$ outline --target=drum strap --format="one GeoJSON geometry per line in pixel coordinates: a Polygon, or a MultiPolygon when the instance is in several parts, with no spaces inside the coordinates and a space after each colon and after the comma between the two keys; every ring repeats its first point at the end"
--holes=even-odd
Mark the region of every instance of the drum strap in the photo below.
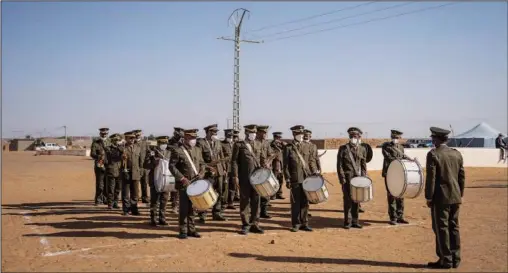
{"type": "Polygon", "coordinates": [[[195,166],[193,161],[188,152],[183,146],[182,149],[184,152],[187,158],[190,163],[193,170],[196,176],[197,174],[198,176],[198,172],[195,166]]]}
{"type": "Polygon", "coordinates": [[[357,164],[357,163],[352,153],[349,145],[345,146],[347,147],[348,153],[353,165],[353,167],[358,176],[361,176],[361,172],[358,167],[357,164]]]}
{"type": "Polygon", "coordinates": [[[308,174],[309,172],[307,170],[307,166],[306,162],[303,157],[298,150],[298,147],[295,147],[297,146],[293,144],[293,147],[299,158],[303,166],[303,169],[306,176],[310,176],[308,174]]]}
{"type": "Polygon", "coordinates": [[[208,140],[206,138],[205,140],[212,156],[213,157],[214,157],[214,153],[212,147],[212,146],[208,140]]]}

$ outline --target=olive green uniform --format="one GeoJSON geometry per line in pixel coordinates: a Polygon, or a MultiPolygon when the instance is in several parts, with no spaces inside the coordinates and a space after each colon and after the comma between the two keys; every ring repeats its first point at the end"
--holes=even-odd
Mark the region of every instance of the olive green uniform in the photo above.
{"type": "MultiPolygon", "coordinates": [[[[242,224],[242,230],[247,231],[253,226],[259,229],[260,196],[252,186],[250,182],[250,176],[255,170],[261,166],[260,162],[265,160],[261,142],[248,140],[238,140],[233,146],[233,150],[230,165],[231,163],[231,177],[238,178],[240,189],[240,213],[242,224]]],[[[248,127],[252,129],[256,127],[248,127]]]]}
{"type": "Polygon", "coordinates": [[[194,213],[193,205],[188,196],[186,191],[186,187],[183,186],[181,181],[184,177],[190,181],[197,176],[185,152],[186,150],[198,173],[205,171],[205,164],[202,157],[202,150],[198,147],[191,147],[182,143],[178,143],[178,145],[171,153],[169,168],[171,172],[174,176],[176,181],[176,187],[179,193],[179,224],[180,234],[192,234],[196,232],[195,224],[193,219],[194,213]]]}
{"type": "Polygon", "coordinates": [[[127,165],[126,167],[128,171],[127,173],[121,172],[123,173],[122,186],[122,207],[124,214],[128,213],[130,211],[134,215],[139,215],[138,204],[137,206],[139,195],[139,185],[143,170],[142,165],[144,161],[145,155],[141,151],[140,145],[132,144],[133,145],[128,145],[124,148],[124,152],[127,156],[127,165]]]}
{"type": "Polygon", "coordinates": [[[287,180],[286,182],[290,185],[291,195],[290,199],[291,205],[291,215],[292,225],[295,229],[301,227],[299,226],[308,227],[308,218],[309,202],[305,194],[302,184],[306,178],[316,172],[317,169],[314,155],[312,153],[312,147],[307,143],[294,140],[291,143],[285,146],[283,159],[284,165],[283,164],[284,175],[287,180]]]}
{"type": "MultiPolygon", "coordinates": [[[[432,227],[436,237],[436,253],[442,265],[451,266],[460,263],[461,259],[460,250],[459,215],[460,206],[464,194],[465,180],[465,175],[462,156],[460,152],[443,144],[436,148],[428,152],[426,160],[426,174],[425,197],[431,204],[432,227]]],[[[440,132],[450,132],[442,129],[440,132]]],[[[438,127],[433,129],[437,131],[438,127]]]]}
{"type": "Polygon", "coordinates": [[[392,142],[387,142],[382,145],[382,154],[384,158],[383,163],[382,176],[384,179],[387,193],[388,211],[390,221],[402,220],[404,215],[404,198],[396,198],[390,194],[388,189],[387,178],[387,171],[389,166],[392,161],[399,159],[407,159],[407,157],[404,153],[404,147],[400,144],[396,144],[392,142]]]}
{"type": "Polygon", "coordinates": [[[351,181],[354,177],[361,176],[366,176],[367,172],[366,161],[366,152],[362,145],[355,145],[349,143],[339,147],[337,158],[337,170],[340,184],[342,185],[344,209],[344,225],[348,226],[351,224],[358,224],[359,212],[359,203],[353,202],[351,195],[351,181]],[[351,152],[351,156],[349,155],[349,151],[351,152]],[[353,157],[353,160],[350,158],[353,157]]]}
{"type": "Polygon", "coordinates": [[[109,137],[104,140],[99,138],[92,143],[90,156],[94,159],[94,170],[96,181],[95,185],[96,187],[95,196],[94,201],[95,199],[95,204],[104,203],[102,204],[107,204],[106,196],[107,196],[108,181],[106,173],[106,167],[108,163],[107,160],[106,151],[107,147],[111,145],[109,137]],[[98,167],[98,163],[101,158],[103,160],[104,168],[98,167]]]}
{"type": "Polygon", "coordinates": [[[108,163],[106,167],[106,170],[109,187],[107,199],[108,207],[113,207],[117,208],[118,206],[119,195],[120,195],[122,184],[120,173],[121,171],[122,161],[123,147],[117,144],[111,144],[106,150],[107,159],[108,163]]]}
{"type": "MultiPolygon", "coordinates": [[[[144,203],[148,203],[149,198],[148,193],[149,177],[150,169],[146,167],[146,166],[143,161],[142,164],[143,168],[141,170],[140,188],[141,190],[141,199],[144,203]]],[[[142,140],[135,143],[140,146],[140,150],[142,154],[146,155],[149,146],[146,140],[142,140]]]]}
{"type": "Polygon", "coordinates": [[[282,189],[283,187],[284,182],[283,161],[283,154],[284,148],[286,144],[284,143],[285,142],[272,140],[270,144],[271,148],[274,153],[277,153],[277,155],[273,160],[271,163],[272,169],[273,172],[277,179],[279,183],[279,189],[276,194],[276,198],[283,199],[282,195],[283,191],[282,189]]]}
{"type": "Polygon", "coordinates": [[[152,225],[154,225],[157,219],[159,224],[164,225],[166,224],[166,207],[168,202],[170,191],[158,192],[155,187],[155,170],[158,164],[159,164],[159,160],[163,158],[170,161],[171,153],[170,149],[162,150],[158,147],[154,147],[153,150],[149,149],[148,148],[145,162],[145,166],[149,169],[149,176],[150,198],[150,216],[152,225]]]}
{"type": "MultiPolygon", "coordinates": [[[[261,150],[262,156],[260,156],[260,162],[261,166],[269,166],[271,169],[271,162],[267,162],[266,160],[272,155],[272,149],[271,149],[269,141],[264,139],[260,140],[254,140],[259,143],[261,147],[261,150]]],[[[270,203],[270,198],[267,198],[260,196],[260,216],[264,218],[271,218],[268,214],[268,207],[270,203]]]]}
{"type": "MultiPolygon", "coordinates": [[[[221,216],[223,211],[225,207],[224,196],[224,188],[227,193],[227,185],[224,181],[225,173],[224,167],[222,162],[216,165],[212,166],[217,172],[213,175],[209,172],[206,173],[205,177],[211,181],[218,195],[218,199],[216,203],[212,209],[212,214],[215,219],[221,216]]],[[[202,157],[205,163],[210,163],[216,161],[222,160],[224,158],[221,141],[219,140],[209,140],[205,138],[200,138],[202,139],[198,139],[196,146],[200,148],[202,152],[202,157]]],[[[202,221],[206,218],[206,212],[200,212],[199,215],[202,221]]]]}
{"type": "MultiPolygon", "coordinates": [[[[229,206],[233,206],[234,200],[234,198],[238,189],[230,174],[231,168],[230,160],[226,160],[224,165],[225,167],[225,173],[224,184],[228,184],[227,190],[223,196],[223,204],[227,204],[229,206]]],[[[233,145],[235,143],[224,140],[220,142],[222,146],[222,151],[224,158],[231,158],[232,151],[233,145]]]]}

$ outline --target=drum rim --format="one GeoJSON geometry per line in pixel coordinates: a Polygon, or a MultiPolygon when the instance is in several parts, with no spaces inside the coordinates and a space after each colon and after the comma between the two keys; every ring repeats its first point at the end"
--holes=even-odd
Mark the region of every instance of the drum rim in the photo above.
{"type": "MultiPolygon", "coordinates": [[[[311,175],[304,179],[304,181],[302,183],[302,187],[304,191],[307,191],[304,186],[305,185],[305,181],[307,181],[307,179],[312,178],[319,178],[319,179],[325,187],[326,188],[325,182],[324,178],[320,175],[311,175]]],[[[317,189],[310,192],[314,192],[318,190],[323,188],[323,186],[322,186],[317,189]]]]}
{"type": "Polygon", "coordinates": [[[195,181],[190,184],[186,189],[186,193],[189,197],[193,196],[191,197],[198,197],[202,195],[203,195],[210,190],[211,187],[213,191],[214,190],[212,186],[212,183],[207,179],[199,179],[195,181]],[[198,181],[206,181],[208,184],[208,189],[204,192],[198,195],[189,195],[188,190],[190,185],[191,185],[196,182],[198,181]]]}
{"type": "Polygon", "coordinates": [[[402,198],[404,195],[408,186],[407,179],[408,179],[407,175],[408,171],[403,161],[413,162],[417,164],[419,168],[420,180],[420,184],[419,189],[415,196],[419,196],[421,193],[423,189],[423,176],[421,164],[417,161],[416,160],[414,161],[406,159],[396,159],[393,161],[397,161],[402,165],[404,172],[404,179],[405,183],[404,184],[403,189],[399,195],[394,197],[398,198],[402,198]]]}
{"type": "Polygon", "coordinates": [[[274,176],[272,171],[270,170],[272,169],[262,167],[260,168],[259,168],[253,171],[249,177],[249,181],[252,186],[257,185],[259,185],[265,182],[272,176],[274,176]],[[252,176],[257,172],[262,170],[268,170],[270,172],[270,176],[269,174],[267,179],[266,179],[261,183],[256,183],[258,184],[252,183],[252,176]]]}
{"type": "MultiPolygon", "coordinates": [[[[218,196],[218,193],[213,188],[213,186],[210,190],[203,193],[199,195],[196,195],[192,196],[188,195],[189,197],[189,199],[196,198],[196,199],[202,197],[206,194],[212,191],[216,193],[215,194],[217,197],[216,199],[211,206],[212,207],[214,206],[219,199],[218,196]]],[[[191,202],[192,204],[192,199],[191,202]]],[[[194,207],[194,204],[193,205],[194,207]]]]}
{"type": "Polygon", "coordinates": [[[371,178],[367,176],[355,176],[357,177],[353,177],[350,182],[350,185],[353,186],[351,182],[356,178],[367,178],[371,183],[371,185],[369,186],[373,187],[373,182],[371,178]]]}
{"type": "MultiPolygon", "coordinates": [[[[388,170],[390,166],[393,162],[398,162],[402,167],[404,175],[404,184],[403,186],[400,194],[396,196],[392,195],[391,192],[389,192],[389,188],[388,191],[393,197],[397,198],[401,198],[401,196],[403,196],[407,188],[407,169],[405,165],[402,160],[405,160],[403,159],[396,159],[392,161],[388,167],[386,176],[388,177],[388,170]]],[[[387,189],[388,187],[388,182],[387,184],[387,189]]],[[[408,161],[410,161],[409,159],[408,161]]]]}

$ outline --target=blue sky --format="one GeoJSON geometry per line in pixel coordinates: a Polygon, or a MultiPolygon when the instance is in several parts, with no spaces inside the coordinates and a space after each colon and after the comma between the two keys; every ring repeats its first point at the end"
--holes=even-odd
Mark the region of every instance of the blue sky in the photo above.
{"type": "MultiPolygon", "coordinates": [[[[48,134],[63,135],[62,125],[67,125],[70,135],[95,135],[99,127],[107,126],[117,133],[140,127],[147,133],[171,133],[173,126],[202,128],[214,122],[224,129],[232,115],[233,43],[215,38],[233,34],[226,20],[234,9],[242,7],[251,10],[251,17],[244,22],[245,38],[254,39],[278,32],[396,5],[401,2],[377,3],[297,23],[252,33],[247,31],[359,4],[359,2],[235,2],[110,2],[70,3],[66,2],[30,3],[2,2],[2,132],[4,136],[21,135],[45,130],[48,134]]],[[[313,130],[315,137],[339,136],[350,126],[359,126],[371,136],[389,136],[389,128],[398,127],[409,136],[427,136],[431,125],[446,127],[452,124],[457,134],[483,121],[502,131],[507,132],[507,3],[459,3],[438,9],[306,36],[258,44],[241,44],[241,123],[271,124],[273,131],[282,131],[289,135],[289,126],[302,123],[313,130]]],[[[439,2],[417,3],[286,34],[290,35],[358,22],[437,5],[439,2]]]]}

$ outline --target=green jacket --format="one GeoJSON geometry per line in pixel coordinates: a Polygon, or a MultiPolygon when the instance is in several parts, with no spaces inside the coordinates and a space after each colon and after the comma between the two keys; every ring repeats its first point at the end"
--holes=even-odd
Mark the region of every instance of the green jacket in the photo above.
{"type": "MultiPolygon", "coordinates": [[[[211,163],[211,162],[223,159],[224,157],[221,141],[219,140],[206,140],[205,138],[201,138],[197,140],[196,146],[201,148],[203,160],[207,163],[211,163]]],[[[217,175],[221,176],[225,175],[225,169],[222,162],[212,167],[217,168],[217,175]]]]}
{"type": "Polygon", "coordinates": [[[358,176],[356,172],[355,166],[360,172],[360,176],[367,176],[366,153],[365,148],[361,145],[355,146],[349,143],[339,147],[337,158],[337,168],[338,176],[340,184],[350,183],[351,179],[358,176]],[[350,156],[348,151],[351,151],[352,156],[354,160],[351,160],[351,156],[350,156]]]}
{"type": "Polygon", "coordinates": [[[147,151],[149,146],[146,140],[142,140],[134,144],[139,145],[142,156],[142,165],[144,169],[149,169],[145,166],[144,162],[146,157],[147,151]]]}
{"type": "Polygon", "coordinates": [[[465,179],[465,173],[463,163],[463,159],[461,153],[455,149],[449,147],[445,145],[442,145],[437,148],[435,148],[428,152],[426,162],[426,173],[425,198],[435,204],[441,205],[460,204],[462,201],[462,196],[464,195],[465,179]]]}
{"type": "Polygon", "coordinates": [[[120,171],[122,164],[122,158],[123,150],[124,152],[123,146],[111,144],[111,145],[106,148],[106,155],[108,164],[106,166],[106,172],[114,177],[119,177],[120,175],[120,171]]]}
{"type": "Polygon", "coordinates": [[[234,143],[233,148],[231,159],[231,177],[237,177],[240,183],[250,183],[250,176],[256,168],[261,167],[260,162],[264,162],[266,158],[263,150],[262,143],[258,141],[240,140],[234,143]],[[248,150],[248,143],[252,149],[252,153],[248,150]]]}
{"type": "Polygon", "coordinates": [[[197,175],[194,171],[192,165],[184,151],[185,148],[194,165],[198,173],[203,172],[204,174],[205,167],[205,163],[202,157],[202,152],[200,148],[196,146],[194,147],[187,146],[180,142],[171,152],[169,167],[170,172],[174,175],[176,183],[176,189],[184,189],[181,181],[184,177],[190,180],[194,179],[197,175]]]}
{"type": "Polygon", "coordinates": [[[134,145],[129,145],[124,148],[124,152],[127,156],[127,169],[131,171],[131,179],[134,180],[140,180],[142,175],[142,168],[144,160],[144,154],[142,154],[140,145],[132,144],[134,145]]]}
{"type": "Polygon", "coordinates": [[[283,170],[284,176],[287,182],[292,184],[297,183],[301,183],[309,176],[314,174],[317,170],[315,158],[313,153],[312,146],[308,143],[302,142],[298,143],[295,139],[293,142],[289,144],[284,147],[283,156],[283,170]],[[305,162],[302,162],[298,154],[299,153],[305,162]]]}
{"type": "Polygon", "coordinates": [[[391,162],[397,159],[407,159],[407,157],[404,153],[404,149],[403,145],[399,144],[395,144],[392,142],[387,142],[382,145],[382,154],[384,158],[383,163],[382,173],[382,177],[386,177],[386,174],[389,166],[391,162]]]}
{"type": "Polygon", "coordinates": [[[104,141],[100,138],[92,142],[90,155],[94,160],[96,164],[98,160],[99,160],[101,155],[104,156],[103,161],[104,159],[104,164],[107,165],[108,164],[106,154],[106,147],[110,146],[111,142],[109,138],[106,138],[104,141]]]}
{"type": "Polygon", "coordinates": [[[226,161],[225,161],[224,165],[226,173],[229,175],[229,174],[231,170],[231,164],[230,164],[233,147],[234,143],[232,142],[228,142],[224,140],[224,141],[221,142],[222,146],[222,150],[224,158],[230,158],[226,161]]]}
{"type": "Polygon", "coordinates": [[[311,142],[309,142],[307,143],[311,146],[311,150],[313,155],[315,159],[316,165],[317,170],[321,170],[320,160],[319,159],[317,145],[311,142]]]}

